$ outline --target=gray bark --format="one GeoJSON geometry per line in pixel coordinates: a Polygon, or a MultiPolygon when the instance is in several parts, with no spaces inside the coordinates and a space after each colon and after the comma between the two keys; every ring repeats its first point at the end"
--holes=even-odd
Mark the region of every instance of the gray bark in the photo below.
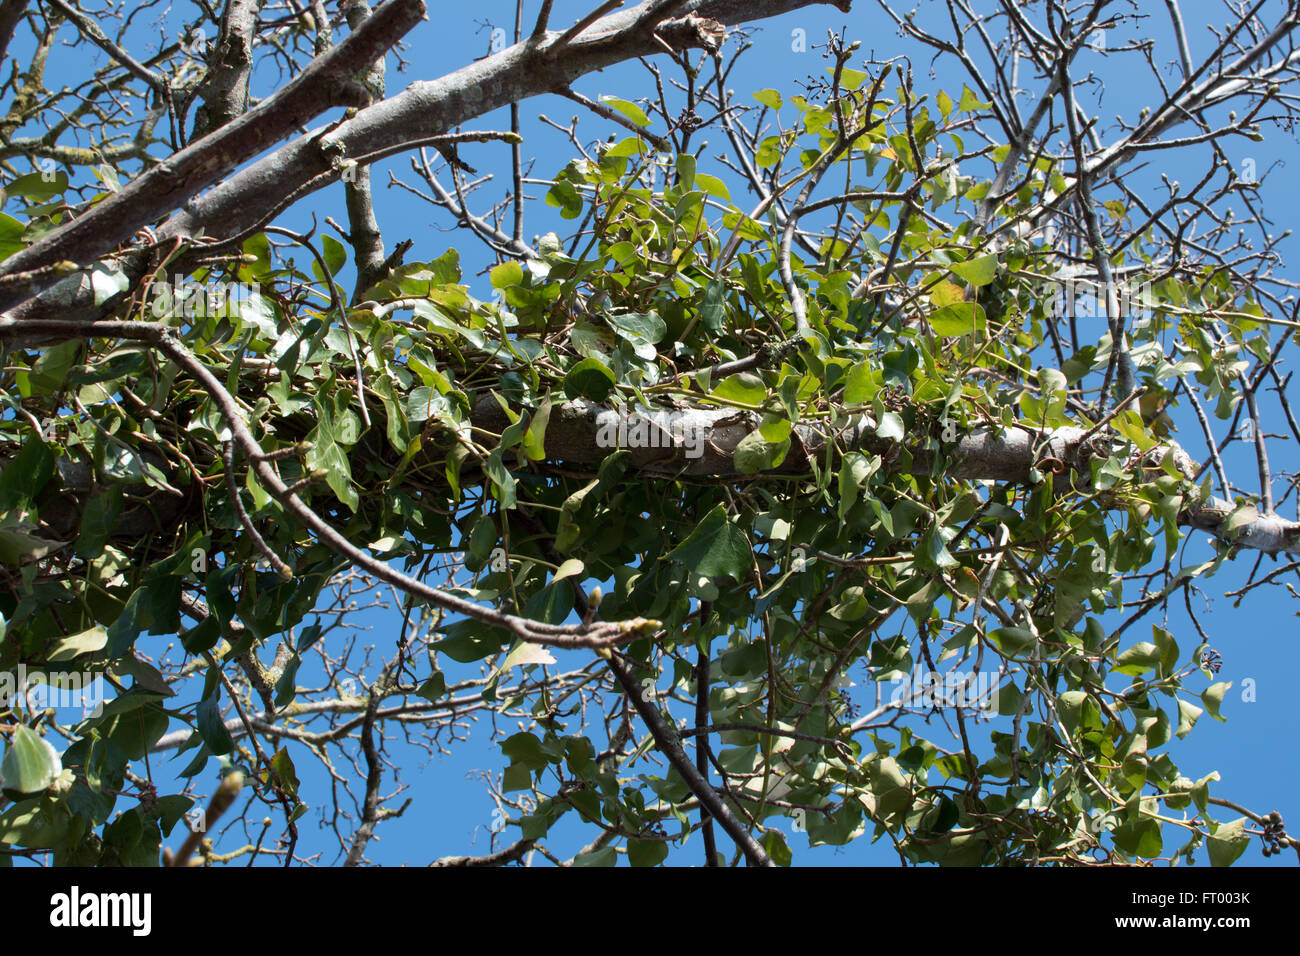
{"type": "Polygon", "coordinates": [[[260,0],[228,0],[219,35],[210,57],[209,73],[199,91],[204,105],[197,111],[193,136],[197,139],[231,122],[248,108],[249,83],[253,66],[253,36],[260,0]]]}
{"type": "Polygon", "coordinates": [[[3,59],[16,27],[29,5],[29,0],[0,0],[0,59],[3,59]]]}
{"type": "MultiPolygon", "coordinates": [[[[354,35],[311,63],[300,75],[260,105],[182,150],[70,222],[0,264],[0,277],[10,277],[65,261],[85,266],[131,237],[137,230],[180,208],[231,169],[271,147],[332,106],[339,105],[339,89],[408,32],[425,15],[422,0],[389,0],[354,35]]],[[[0,284],[0,311],[7,310],[31,294],[52,286],[59,275],[42,275],[25,282],[0,284]]],[[[196,223],[190,235],[196,234],[202,225],[196,223]]]]}

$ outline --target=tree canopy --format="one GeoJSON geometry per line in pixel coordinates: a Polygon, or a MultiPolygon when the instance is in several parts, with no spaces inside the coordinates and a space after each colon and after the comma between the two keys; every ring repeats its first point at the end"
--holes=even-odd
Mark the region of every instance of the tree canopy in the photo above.
{"type": "Polygon", "coordinates": [[[1288,134],[1296,106],[1295,3],[1232,8],[1192,45],[1177,0],[1160,12],[1106,0],[940,4],[925,17],[882,1],[899,49],[864,51],[858,3],[818,46],[824,71],[789,89],[732,90],[749,23],[812,5],[805,0],[649,0],[560,22],[551,2],[518,3],[512,31],[481,60],[392,89],[423,2],[229,1],[170,13],[0,0],[3,208],[0,214],[0,560],[1,672],[90,675],[113,690],[97,713],[62,724],[20,680],[0,686],[0,857],[83,864],[364,862],[373,836],[422,795],[400,769],[488,732],[501,757],[486,785],[500,812],[490,852],[435,860],[439,865],[733,863],[789,865],[805,846],[886,839],[905,863],[956,865],[1102,864],[1174,859],[1230,865],[1256,837],[1270,853],[1300,846],[1268,812],[1178,768],[1178,744],[1229,690],[1191,602],[1226,563],[1257,562],[1238,600],[1296,573],[1300,524],[1282,516],[1299,431],[1286,394],[1300,314],[1258,188],[1268,170],[1242,170],[1232,144],[1288,134]],[[386,244],[372,194],[371,166],[401,153],[410,167],[390,184],[436,209],[493,258],[483,277],[437,235],[386,244]],[[577,101],[608,140],[566,128],[574,158],[559,170],[532,170],[520,114],[541,93],[577,101]],[[586,73],[641,59],[644,88],[594,100],[573,88],[586,73]],[[1097,87],[1138,71],[1160,95],[1107,119],[1097,87]],[[104,55],[72,80],[48,73],[63,44],[104,55]],[[384,604],[391,629],[358,639],[352,628],[384,604]],[[1194,628],[1175,632],[1158,621],[1170,602],[1185,604],[1194,628]],[[474,167],[503,157],[506,187],[474,167]],[[287,225],[305,207],[318,228],[287,225]]]}

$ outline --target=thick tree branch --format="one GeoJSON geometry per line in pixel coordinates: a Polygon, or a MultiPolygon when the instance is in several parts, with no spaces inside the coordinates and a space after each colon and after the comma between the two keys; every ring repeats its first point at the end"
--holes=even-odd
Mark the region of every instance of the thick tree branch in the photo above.
{"type": "Polygon", "coordinates": [[[219,35],[210,57],[208,74],[199,92],[204,104],[196,113],[193,138],[198,139],[232,121],[248,108],[249,84],[253,66],[253,35],[261,0],[228,0],[219,35]]]}
{"type": "MultiPolygon", "coordinates": [[[[85,266],[131,237],[138,229],[187,204],[199,191],[213,184],[226,172],[262,152],[338,102],[338,86],[379,57],[417,24],[426,11],[422,0],[389,0],[355,34],[313,62],[285,87],[253,109],[177,153],[70,222],[0,264],[0,276],[9,276],[65,261],[85,266]]],[[[0,284],[0,311],[7,310],[34,291],[50,287],[53,277],[42,277],[21,293],[0,284]]],[[[246,173],[255,173],[260,164],[256,164],[246,173]]],[[[185,235],[197,233],[199,225],[185,235]]]]}
{"type": "Polygon", "coordinates": [[[465,868],[474,868],[497,867],[516,862],[524,858],[537,842],[533,839],[523,839],[502,850],[482,856],[452,856],[440,858],[429,864],[432,867],[465,868]]]}
{"type": "MultiPolygon", "coordinates": [[[[937,465],[951,478],[1028,482],[1032,471],[1062,471],[1057,481],[1087,482],[1093,457],[1109,455],[1112,441],[1107,431],[1064,426],[1047,432],[1020,426],[1002,430],[983,426],[972,429],[943,451],[942,462],[936,454],[937,438],[911,442],[907,449],[913,474],[931,474],[937,465]]],[[[674,409],[668,435],[650,447],[629,448],[630,465],[648,475],[704,477],[739,476],[733,456],[739,442],[758,427],[757,415],[728,408],[674,409]]],[[[634,431],[641,416],[578,399],[552,407],[544,443],[548,458],[586,465],[598,465],[612,450],[611,442],[634,431]]],[[[1238,515],[1230,529],[1227,521],[1237,507],[1216,497],[1200,505],[1187,505],[1179,517],[1180,524],[1209,532],[1234,547],[1271,553],[1300,550],[1300,523],[1269,514],[1238,515]]],[[[894,461],[900,449],[897,440],[880,437],[871,418],[863,413],[835,430],[802,422],[794,427],[797,442],[781,466],[768,474],[800,475],[808,472],[808,460],[818,458],[832,439],[838,449],[856,449],[894,461]]],[[[495,400],[490,395],[477,403],[473,415],[475,427],[498,434],[509,424],[495,400]]],[[[1184,450],[1172,441],[1148,453],[1147,461],[1153,465],[1168,456],[1183,476],[1193,480],[1197,467],[1184,450]]]]}
{"type": "Polygon", "coordinates": [[[0,59],[3,59],[16,27],[25,12],[30,0],[0,0],[0,59]]]}

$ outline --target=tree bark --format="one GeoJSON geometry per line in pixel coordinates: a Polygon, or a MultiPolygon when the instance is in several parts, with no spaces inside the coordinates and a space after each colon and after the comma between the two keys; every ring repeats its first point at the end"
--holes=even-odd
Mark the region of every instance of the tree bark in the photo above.
{"type": "MultiPolygon", "coordinates": [[[[339,83],[364,68],[400,39],[425,12],[422,0],[388,0],[346,41],[317,59],[289,85],[225,127],[186,148],[83,215],[0,264],[0,277],[11,277],[68,261],[84,267],[163,215],[172,214],[158,231],[159,243],[190,239],[201,233],[208,239],[231,239],[258,228],[293,200],[338,180],[348,161],[369,163],[427,141],[485,113],[532,96],[564,88],[580,76],[631,59],[660,52],[660,40],[677,49],[716,46],[726,26],[766,18],[819,3],[830,3],[847,12],[852,0],[694,0],[683,7],[684,15],[658,25],[647,15],[659,2],[654,0],[603,18],[556,50],[553,45],[563,36],[553,31],[527,40],[433,81],[415,82],[402,92],[365,108],[340,124],[311,131],[242,170],[200,197],[199,192],[338,102],[339,83]]],[[[0,313],[55,284],[61,276],[38,274],[23,282],[0,283],[0,313]]],[[[73,276],[57,304],[62,310],[86,305],[75,293],[80,276],[73,276]]]]}
{"type": "MultiPolygon", "coordinates": [[[[910,459],[908,470],[914,474],[939,474],[955,479],[1030,482],[1033,470],[1056,473],[1061,490],[1088,485],[1091,461],[1111,454],[1112,433],[1065,426],[1045,432],[1020,426],[1005,429],[977,426],[937,454],[939,439],[910,437],[902,441],[878,435],[872,417],[862,413],[832,434],[805,422],[794,426],[791,449],[780,466],[762,474],[801,475],[809,472],[809,459],[821,459],[831,438],[838,447],[882,456],[885,468],[896,467],[904,447],[910,459]]],[[[739,442],[759,426],[758,415],[729,408],[682,408],[663,419],[663,409],[641,418],[667,423],[667,430],[653,425],[643,433],[656,435],[655,447],[628,448],[630,465],[648,476],[741,477],[733,459],[739,442]]],[[[545,437],[546,458],[594,467],[612,452],[611,437],[631,433],[637,414],[613,409],[580,398],[552,407],[545,437]]],[[[1206,531],[1234,547],[1265,552],[1300,551],[1300,523],[1273,514],[1243,513],[1228,527],[1237,506],[1217,497],[1184,508],[1178,517],[1181,525],[1206,531]]],[[[482,438],[502,432],[509,422],[493,396],[478,401],[471,417],[482,438]]],[[[1167,456],[1188,480],[1196,476],[1196,464],[1178,444],[1170,440],[1146,454],[1147,467],[1157,467],[1167,456]]]]}

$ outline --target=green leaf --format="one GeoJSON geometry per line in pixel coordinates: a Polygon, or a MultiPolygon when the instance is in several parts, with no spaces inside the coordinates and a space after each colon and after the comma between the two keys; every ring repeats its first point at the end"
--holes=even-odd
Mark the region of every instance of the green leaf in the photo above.
{"type": "Polygon", "coordinates": [[[75,838],[84,828],[84,822],[74,818],[63,803],[48,808],[46,801],[39,797],[15,803],[0,814],[0,843],[35,849],[52,849],[62,846],[70,837],[75,838]]]}
{"type": "Polygon", "coordinates": [[[769,829],[764,832],[760,842],[762,846],[774,863],[782,867],[789,867],[792,862],[792,853],[784,838],[784,834],[775,829],[769,829]]]}
{"type": "Polygon", "coordinates": [[[678,188],[684,192],[694,189],[694,183],[697,165],[696,159],[692,154],[684,153],[678,155],[676,165],[678,176],[678,188]]]}
{"type": "Polygon", "coordinates": [[[767,398],[768,390],[760,377],[750,372],[743,372],[729,376],[715,385],[710,393],[715,398],[726,401],[756,406],[762,404],[767,398]]]}
{"type": "Polygon", "coordinates": [[[331,276],[337,278],[347,262],[347,251],[341,242],[327,235],[322,238],[323,258],[331,276]]]}
{"type": "Polygon", "coordinates": [[[24,232],[24,226],[18,219],[0,212],[0,261],[25,248],[25,244],[21,238],[24,232]]]}
{"type": "Polygon", "coordinates": [[[981,257],[950,265],[951,271],[976,288],[989,284],[996,277],[998,262],[996,255],[987,255],[981,257]]]}
{"type": "Polygon", "coordinates": [[[518,763],[524,765],[531,771],[538,771],[544,768],[548,761],[542,747],[541,740],[535,735],[527,731],[517,733],[503,741],[501,747],[503,754],[509,758],[512,763],[518,763]]]}
{"type": "Polygon", "coordinates": [[[779,109],[782,104],[782,99],[779,93],[773,89],[764,89],[752,94],[754,99],[761,104],[775,110],[779,109]]]}
{"type": "Polygon", "coordinates": [[[929,316],[929,322],[936,334],[951,337],[969,335],[986,327],[983,309],[975,303],[967,302],[954,302],[936,310],[929,316]]]}
{"type": "Polygon", "coordinates": [[[604,847],[596,851],[580,854],[573,859],[572,866],[577,867],[600,867],[605,868],[617,866],[617,851],[611,847],[604,847]]]}
{"type": "Polygon", "coordinates": [[[876,429],[876,433],[879,438],[886,439],[901,440],[905,437],[906,431],[902,418],[898,413],[890,411],[883,414],[876,429]]]}
{"type": "Polygon", "coordinates": [[[521,441],[521,445],[527,458],[533,461],[541,461],[546,457],[545,446],[545,435],[549,422],[551,410],[551,402],[548,396],[540,404],[532,416],[527,429],[521,441]]]}
{"type": "Polygon", "coordinates": [[[734,452],[733,461],[738,471],[743,474],[751,474],[778,467],[783,461],[791,443],[790,437],[792,429],[791,423],[785,419],[769,417],[767,421],[740,441],[734,452]]]}
{"type": "Polygon", "coordinates": [[[0,763],[0,786],[23,794],[36,793],[46,790],[62,772],[61,760],[53,745],[24,724],[18,724],[14,729],[12,738],[0,763]]]}
{"type": "Polygon", "coordinates": [[[976,94],[964,85],[962,95],[958,104],[959,111],[974,111],[988,109],[990,104],[979,99],[976,94]]]}
{"type": "MultiPolygon", "coordinates": [[[[866,72],[846,67],[840,68],[840,83],[842,88],[849,90],[856,90],[867,80],[869,76],[866,72]]],[[[827,71],[834,76],[834,68],[827,67],[827,71]]]]}
{"type": "Polygon", "coordinates": [[[862,619],[872,608],[865,597],[864,589],[857,585],[846,588],[840,600],[831,610],[829,614],[837,620],[844,622],[852,622],[862,619]]]}
{"type": "Polygon", "coordinates": [[[0,476],[0,512],[9,512],[25,509],[34,497],[39,493],[54,474],[55,468],[54,456],[44,442],[33,436],[25,441],[21,449],[5,467],[0,476]]]}
{"type": "Polygon", "coordinates": [[[552,582],[560,581],[572,576],[582,574],[585,569],[584,562],[576,558],[571,558],[564,561],[555,572],[552,579],[552,582]]]}
{"type": "MultiPolygon", "coordinates": [[[[514,668],[538,665],[548,666],[556,663],[556,659],[546,647],[534,643],[523,641],[517,641],[515,645],[508,653],[498,669],[499,674],[504,675],[514,668]]],[[[539,594],[547,594],[547,589],[543,589],[539,594]]]]}
{"type": "Polygon", "coordinates": [[[62,170],[50,173],[34,172],[19,177],[4,187],[10,196],[18,196],[37,201],[45,201],[66,191],[69,181],[67,173],[62,170]]]}
{"type": "Polygon", "coordinates": [[[606,94],[599,97],[601,101],[624,116],[636,126],[645,127],[650,125],[650,120],[643,110],[637,104],[606,94]]]}
{"type": "Polygon", "coordinates": [[[1232,686],[1232,682],[1216,682],[1204,691],[1201,696],[1206,709],[1215,720],[1222,721],[1227,720],[1219,712],[1225,692],[1232,686]]]}
{"type": "Polygon", "coordinates": [[[522,267],[517,261],[509,261],[495,266],[490,270],[490,281],[493,288],[500,290],[513,286],[520,285],[523,281],[524,275],[522,267]]]}
{"type": "Polygon", "coordinates": [[[446,694],[446,684],[444,674],[440,671],[436,671],[416,689],[416,695],[430,702],[435,702],[446,694]]]}
{"type": "Polygon", "coordinates": [[[351,466],[347,455],[340,445],[340,439],[344,437],[341,427],[346,424],[331,403],[318,398],[315,402],[317,413],[316,425],[308,439],[312,446],[305,458],[310,469],[323,471],[326,483],[340,501],[355,512],[359,506],[359,497],[351,481],[351,466]]]}
{"type": "Polygon", "coordinates": [[[1179,711],[1179,723],[1175,735],[1181,739],[1185,738],[1191,731],[1197,721],[1204,711],[1200,708],[1180,698],[1177,702],[1179,711]]]}
{"type": "Polygon", "coordinates": [[[566,375],[564,385],[566,395],[571,399],[582,397],[599,403],[605,401],[613,390],[615,383],[614,373],[602,362],[595,358],[587,358],[575,364],[566,375]]]}
{"type": "Polygon", "coordinates": [[[845,380],[845,389],[843,398],[845,405],[860,405],[870,402],[879,389],[874,380],[872,366],[865,360],[855,364],[849,371],[845,380]]]}
{"type": "Polygon", "coordinates": [[[994,630],[988,635],[1003,653],[1014,657],[1032,648],[1036,642],[1034,634],[1027,629],[1018,627],[1007,627],[994,630]]]}
{"type": "Polygon", "coordinates": [[[85,631],[59,639],[50,647],[46,660],[50,663],[71,660],[83,654],[94,653],[104,649],[108,640],[108,632],[105,627],[97,625],[85,631]]]}
{"type": "Polygon", "coordinates": [[[709,282],[706,288],[700,308],[700,321],[709,330],[715,332],[721,331],[725,324],[725,316],[724,301],[726,289],[724,282],[715,279],[709,282]]]}
{"type": "Polygon", "coordinates": [[[723,181],[709,174],[697,173],[695,179],[696,188],[710,195],[717,196],[725,200],[730,201],[729,191],[723,181]]]}
{"type": "Polygon", "coordinates": [[[711,510],[685,540],[665,557],[691,569],[696,575],[706,578],[730,577],[737,581],[745,580],[752,569],[753,553],[748,537],[729,520],[723,505],[719,504],[711,510]]]}
{"type": "Polygon", "coordinates": [[[667,326],[656,311],[645,313],[625,313],[607,316],[608,321],[620,337],[631,343],[637,355],[646,360],[654,360],[657,354],[654,345],[662,340],[667,333],[667,326]]]}
{"type": "Polygon", "coordinates": [[[503,461],[503,449],[497,446],[483,464],[484,471],[491,480],[495,488],[497,500],[507,509],[511,509],[515,507],[517,499],[515,478],[503,461]]]}
{"type": "Polygon", "coordinates": [[[1247,820],[1243,817],[1230,822],[1219,824],[1214,833],[1208,837],[1207,846],[1211,867],[1230,867],[1242,854],[1250,843],[1250,836],[1243,831],[1247,820]]]}
{"type": "Polygon", "coordinates": [[[1136,676],[1151,670],[1159,665],[1162,655],[1161,651],[1153,642],[1137,642],[1117,656],[1115,671],[1123,674],[1136,676]]]}
{"type": "Polygon", "coordinates": [[[547,193],[545,200],[548,205],[560,208],[563,219],[575,219],[582,215],[583,201],[574,184],[562,179],[556,182],[547,193]]]}
{"type": "Polygon", "coordinates": [[[123,506],[123,488],[119,485],[112,485],[101,493],[91,496],[87,501],[83,512],[80,532],[73,550],[80,558],[93,559],[102,553],[116,523],[123,506]]]}
{"type": "Polygon", "coordinates": [[[651,867],[656,866],[663,862],[668,856],[668,843],[663,840],[647,840],[629,839],[627,845],[627,853],[629,864],[634,867],[651,867]]]}
{"type": "Polygon", "coordinates": [[[222,719],[219,704],[219,693],[214,691],[212,695],[202,700],[196,709],[196,726],[199,734],[212,754],[219,756],[229,753],[233,750],[234,742],[222,719]]]}
{"type": "Polygon", "coordinates": [[[507,635],[502,630],[474,620],[465,620],[444,628],[445,638],[434,645],[434,649],[460,663],[473,663],[486,658],[500,651],[507,635]]]}

